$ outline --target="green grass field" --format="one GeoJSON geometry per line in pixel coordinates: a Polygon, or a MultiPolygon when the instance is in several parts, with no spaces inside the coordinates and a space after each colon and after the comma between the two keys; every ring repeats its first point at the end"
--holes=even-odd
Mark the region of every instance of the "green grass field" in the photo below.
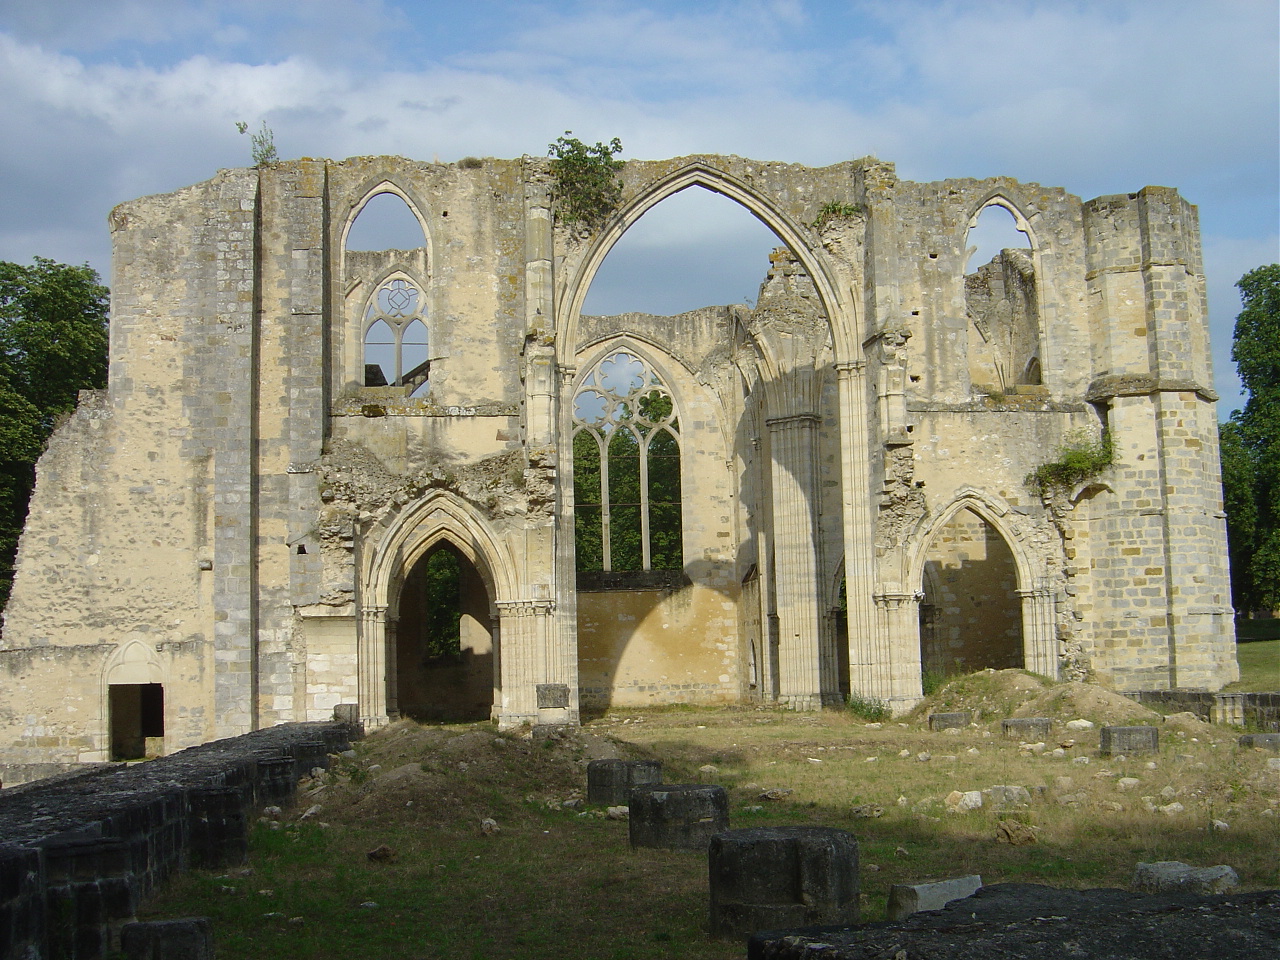
{"type": "MultiPolygon", "coordinates": [[[[1267,692],[1280,691],[1280,639],[1242,639],[1237,644],[1237,657],[1241,674],[1240,680],[1226,688],[1229,692],[1267,692]]],[[[1262,623],[1269,624],[1279,624],[1280,620],[1243,621],[1250,624],[1262,623]]],[[[1238,629],[1238,635],[1244,632],[1238,629]]]]}
{"type": "MultiPolygon", "coordinates": [[[[663,761],[666,782],[714,781],[728,789],[733,827],[815,823],[850,830],[860,840],[863,919],[884,919],[889,886],[976,872],[987,882],[1032,881],[1067,887],[1126,887],[1138,861],[1179,860],[1197,865],[1231,864],[1247,890],[1276,887],[1280,818],[1268,754],[1236,747],[1237,731],[1185,719],[1162,726],[1158,755],[1100,758],[1097,730],[1062,739],[1069,749],[1035,754],[1000,736],[999,718],[1031,694],[1012,695],[1008,676],[977,676],[948,687],[968,708],[983,704],[982,724],[960,731],[930,732],[922,714],[864,725],[846,711],[799,714],[767,709],[679,709],[611,714],[566,737],[537,741],[499,733],[489,724],[427,728],[404,720],[361,741],[355,759],[339,761],[276,823],[254,828],[249,866],[216,872],[192,871],[144,908],[143,917],[210,916],[220,959],[387,960],[510,958],[581,960],[740,960],[744,944],[707,938],[707,859],[699,851],[631,850],[626,825],[580,803],[585,760],[603,745],[663,761]],[[982,790],[996,784],[1022,784],[1034,798],[1025,808],[947,813],[945,800],[952,791],[982,790]],[[1034,842],[1017,846],[998,841],[998,825],[1004,817],[1033,828],[1034,842]],[[779,801],[761,797],[770,787],[789,790],[779,801]],[[384,844],[392,851],[386,858],[368,856],[384,844]],[[1176,796],[1179,812],[1159,810],[1176,796]],[[487,816],[500,830],[481,830],[487,816]]],[[[1085,714],[1106,723],[1142,715],[1142,708],[1115,695],[1092,691],[1092,699],[1064,704],[1061,719],[1085,714]]],[[[1259,650],[1273,662],[1280,640],[1240,645],[1244,658],[1259,650]]]]}

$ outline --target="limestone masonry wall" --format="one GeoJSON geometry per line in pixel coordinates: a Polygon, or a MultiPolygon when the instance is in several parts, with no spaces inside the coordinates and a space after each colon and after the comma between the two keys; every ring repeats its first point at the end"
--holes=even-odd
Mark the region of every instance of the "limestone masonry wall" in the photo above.
{"type": "Polygon", "coordinates": [[[41,461],[0,646],[0,752],[12,782],[85,763],[165,753],[283,723],[324,720],[338,703],[356,703],[364,723],[461,713],[505,726],[570,724],[615,704],[769,701],[810,710],[856,695],[906,710],[921,697],[922,673],[1009,665],[1131,690],[1216,690],[1236,678],[1197,210],[1165,186],[1084,202],[1061,189],[1000,178],[902,182],[891,164],[869,158],[821,168],[703,155],[625,164],[621,206],[593,230],[560,219],[546,158],[428,163],[393,157],[306,159],[220,173],[203,184],[122,204],[110,216],[114,253],[109,384],[58,431],[41,461]],[[750,210],[778,236],[755,305],[712,305],[674,317],[582,315],[593,276],[627,228],[682,189],[707,189],[750,210]],[[1115,459],[1074,485],[1038,489],[1025,480],[1066,446],[1106,439],[1115,459]],[[356,250],[349,237],[371,201],[394,203],[422,238],[408,249],[356,250]],[[973,263],[970,231],[986,213],[1008,217],[1018,236],[987,264],[973,263]]]}

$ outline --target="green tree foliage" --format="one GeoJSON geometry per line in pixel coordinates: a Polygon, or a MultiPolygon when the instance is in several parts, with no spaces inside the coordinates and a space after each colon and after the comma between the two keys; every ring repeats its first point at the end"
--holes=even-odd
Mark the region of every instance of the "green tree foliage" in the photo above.
{"type": "Polygon", "coordinates": [[[92,268],[69,266],[38,257],[30,266],[0,261],[0,608],[8,600],[14,557],[34,483],[35,464],[56,424],[75,408],[78,391],[106,386],[108,291],[92,268]]]}
{"type": "Polygon", "coordinates": [[[565,222],[593,229],[601,225],[618,207],[622,194],[622,184],[617,176],[626,163],[614,157],[623,150],[620,141],[616,136],[607,144],[597,142],[593,147],[571,136],[572,130],[567,132],[549,145],[549,155],[552,159],[551,170],[554,181],[553,197],[559,217],[565,222]]]}
{"type": "Polygon", "coordinates": [[[426,660],[456,659],[461,656],[460,635],[461,570],[458,558],[451,550],[442,548],[432,553],[426,561],[427,625],[424,655],[426,660]]]}
{"type": "Polygon", "coordinates": [[[1270,264],[1248,272],[1236,283],[1242,294],[1243,308],[1236,320],[1232,356],[1248,399],[1243,410],[1233,411],[1230,422],[1222,426],[1220,443],[1234,606],[1241,612],[1280,607],[1280,264],[1270,264]]]}

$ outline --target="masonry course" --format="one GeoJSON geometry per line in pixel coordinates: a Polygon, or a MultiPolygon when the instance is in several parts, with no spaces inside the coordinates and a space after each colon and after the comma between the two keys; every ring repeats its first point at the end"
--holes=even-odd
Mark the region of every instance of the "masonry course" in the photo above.
{"type": "Polygon", "coordinates": [[[1197,209],[1166,186],[1083,201],[1064,190],[1002,177],[911,183],[874,158],[818,167],[701,155],[625,164],[621,207],[591,232],[559,222],[546,158],[442,164],[387,157],[295,161],[221,172],[204,183],[122,204],[109,217],[114,249],[109,381],[54,435],[41,461],[0,646],[0,760],[7,783],[139,752],[167,752],[281,723],[320,721],[350,703],[368,728],[402,717],[493,719],[503,728],[568,726],[609,707],[761,701],[807,711],[857,696],[904,712],[921,699],[924,674],[1010,667],[1132,691],[1215,691],[1236,678],[1197,209]],[[653,206],[683,189],[706,189],[747,208],[778,235],[755,305],[711,305],[673,317],[581,313],[595,273],[623,233],[653,206]],[[1110,436],[1115,462],[1070,489],[1031,490],[1023,479],[1075,439],[1110,436]],[[423,234],[415,250],[349,250],[346,237],[373,197],[402,203],[423,234]],[[457,650],[446,659],[431,652],[427,567],[443,551],[456,562],[457,650]],[[969,263],[969,228],[988,213],[1009,217],[1021,235],[987,264],[969,263]],[[818,218],[832,200],[848,215],[818,218]]]}

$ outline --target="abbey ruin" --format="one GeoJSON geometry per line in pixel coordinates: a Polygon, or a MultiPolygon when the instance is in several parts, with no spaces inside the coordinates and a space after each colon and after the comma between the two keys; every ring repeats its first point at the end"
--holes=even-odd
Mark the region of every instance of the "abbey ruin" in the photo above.
{"type": "Polygon", "coordinates": [[[1054,677],[1092,679],[1118,690],[1218,689],[1236,675],[1197,210],[1168,187],[1083,201],[1060,189],[1003,179],[909,183],[872,158],[817,169],[724,156],[627,162],[621,205],[595,230],[562,221],[547,158],[425,163],[390,157],[295,161],[223,172],[202,184],[120,205],[110,216],[114,247],[109,388],[83,399],[42,458],[3,632],[0,759],[14,771],[164,752],[286,721],[326,719],[343,703],[371,727],[397,717],[495,719],[502,728],[570,724],[612,705],[766,701],[810,711],[854,695],[909,709],[928,674],[1018,666],[1054,677]],[[678,316],[584,316],[586,291],[615,242],[648,210],[680,191],[703,188],[743,205],[779,238],[755,305],[711,306],[678,316]],[[420,247],[370,252],[347,249],[348,232],[366,204],[381,193],[400,198],[421,226],[420,247]],[[983,264],[969,264],[969,230],[991,206],[1009,211],[1026,241],[983,264]],[[1029,486],[1026,477],[1072,447],[1113,453],[1071,481],[1029,486]]]}

